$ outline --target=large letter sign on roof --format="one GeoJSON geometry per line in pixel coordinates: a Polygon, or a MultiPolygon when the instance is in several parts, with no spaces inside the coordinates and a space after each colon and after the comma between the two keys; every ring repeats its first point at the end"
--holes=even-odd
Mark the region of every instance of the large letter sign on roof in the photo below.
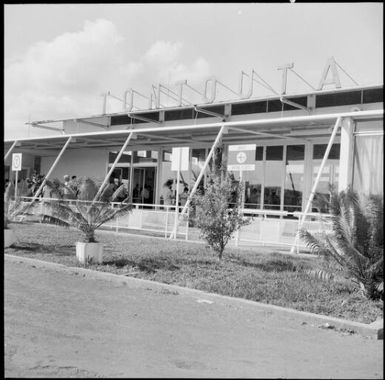
{"type": "Polygon", "coordinates": [[[227,169],[230,171],[251,171],[255,170],[255,156],[256,144],[247,144],[243,145],[230,145],[228,155],[228,162],[227,169]]]}

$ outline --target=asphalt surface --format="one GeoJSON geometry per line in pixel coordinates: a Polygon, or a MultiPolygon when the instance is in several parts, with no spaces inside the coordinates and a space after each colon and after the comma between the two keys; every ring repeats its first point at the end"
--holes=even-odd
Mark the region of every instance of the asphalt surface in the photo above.
{"type": "Polygon", "coordinates": [[[383,378],[383,341],[355,334],[351,335],[333,330],[323,329],[275,311],[263,310],[252,305],[218,297],[179,293],[145,283],[141,286],[84,277],[80,274],[66,272],[58,269],[37,267],[30,264],[5,259],[4,328],[5,350],[5,377],[167,377],[310,378],[383,378]]]}

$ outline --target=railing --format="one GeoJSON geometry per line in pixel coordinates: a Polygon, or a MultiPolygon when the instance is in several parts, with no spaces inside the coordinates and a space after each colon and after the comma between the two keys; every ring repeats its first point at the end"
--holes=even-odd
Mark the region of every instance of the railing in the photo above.
{"type": "MultiPolygon", "coordinates": [[[[121,230],[141,230],[159,234],[165,237],[173,230],[175,222],[176,206],[172,205],[157,204],[135,203],[131,212],[123,216],[118,216],[102,225],[101,228],[106,229],[112,229],[118,232],[121,230]]],[[[32,217],[24,215],[20,217],[20,220],[43,221],[37,216],[45,214],[44,209],[44,202],[48,202],[55,199],[40,197],[34,201],[35,210],[32,217]]],[[[185,215],[181,217],[180,213],[184,206],[178,206],[178,217],[179,221],[177,234],[188,240],[189,218],[189,212],[185,215]]],[[[93,201],[86,201],[74,199],[60,199],[61,202],[67,202],[71,208],[75,208],[77,202],[91,205],[93,201]]],[[[21,202],[30,203],[33,197],[21,197],[21,202]]],[[[110,205],[113,208],[119,207],[122,203],[118,202],[111,202],[110,205]]],[[[94,204],[101,204],[104,202],[94,202],[94,204]]]]}
{"type": "MultiPolygon", "coordinates": [[[[250,223],[236,232],[232,241],[235,246],[246,245],[269,245],[288,246],[292,245],[298,229],[299,220],[303,213],[285,211],[250,209],[240,209],[245,217],[250,218],[250,223]]],[[[133,230],[138,231],[145,231],[168,239],[175,226],[176,209],[175,205],[135,203],[131,212],[123,216],[119,216],[104,224],[101,228],[111,230],[116,232],[133,230]]],[[[182,206],[178,206],[178,222],[177,239],[200,241],[199,232],[197,228],[189,226],[191,224],[189,211],[181,217],[182,206]]],[[[307,213],[308,218],[303,227],[314,233],[328,230],[330,225],[329,221],[331,214],[307,213]]],[[[44,215],[44,201],[51,201],[51,198],[38,198],[34,204],[39,207],[29,219],[40,222],[39,215],[44,215]]],[[[92,201],[69,200],[60,200],[68,203],[75,208],[77,203],[91,204],[92,201]]],[[[119,207],[122,203],[114,202],[109,205],[114,208],[119,207]]],[[[23,201],[30,202],[32,197],[22,197],[23,201]]],[[[299,244],[302,249],[304,245],[299,244]]]]}

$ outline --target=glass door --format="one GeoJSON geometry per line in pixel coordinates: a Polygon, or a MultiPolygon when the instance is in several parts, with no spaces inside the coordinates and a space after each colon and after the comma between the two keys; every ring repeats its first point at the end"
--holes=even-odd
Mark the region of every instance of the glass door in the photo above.
{"type": "Polygon", "coordinates": [[[133,171],[133,203],[154,204],[155,188],[156,184],[156,167],[136,167],[133,171]]]}

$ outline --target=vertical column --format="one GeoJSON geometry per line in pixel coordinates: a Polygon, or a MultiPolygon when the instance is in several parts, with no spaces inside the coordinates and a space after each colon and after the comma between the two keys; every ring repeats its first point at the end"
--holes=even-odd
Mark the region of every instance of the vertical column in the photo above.
{"type": "Polygon", "coordinates": [[[309,142],[305,142],[305,152],[304,179],[304,190],[302,200],[302,204],[301,211],[305,210],[307,199],[309,198],[311,190],[313,179],[313,143],[309,142]]]}
{"type": "Polygon", "coordinates": [[[340,153],[339,174],[338,191],[346,190],[348,186],[352,184],[353,163],[354,151],[354,138],[353,134],[354,130],[354,121],[350,118],[343,118],[341,125],[341,134],[340,153]]]}

